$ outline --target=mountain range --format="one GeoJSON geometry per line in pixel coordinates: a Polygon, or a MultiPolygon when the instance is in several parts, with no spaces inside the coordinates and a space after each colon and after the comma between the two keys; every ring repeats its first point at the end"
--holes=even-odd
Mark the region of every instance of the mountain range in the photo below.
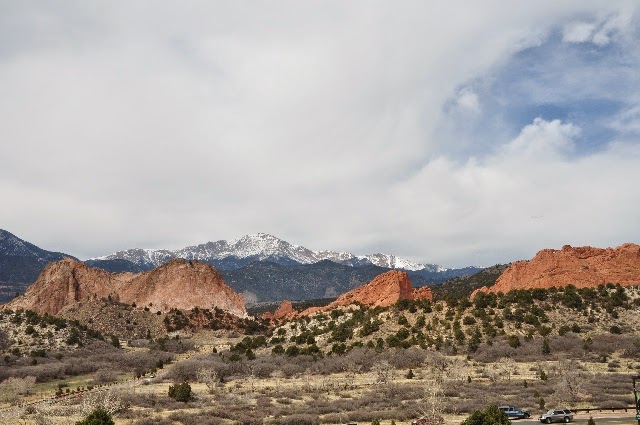
{"type": "Polygon", "coordinates": [[[353,267],[373,265],[390,269],[402,269],[408,271],[424,271],[440,273],[448,270],[436,264],[419,264],[393,255],[383,254],[355,255],[351,253],[326,250],[320,251],[313,251],[305,247],[291,244],[274,236],[264,233],[259,233],[254,235],[247,235],[237,239],[227,241],[221,240],[183,248],[178,250],[154,249],[128,249],[105,256],[89,259],[87,263],[98,267],[103,261],[127,261],[143,270],[149,270],[175,258],[208,262],[220,270],[230,270],[239,268],[256,261],[266,261],[282,265],[305,264],[312,264],[325,260],[353,267]]]}
{"type": "MultiPolygon", "coordinates": [[[[416,286],[439,283],[449,278],[477,273],[480,269],[475,267],[448,269],[432,264],[418,264],[392,255],[378,254],[360,256],[332,251],[313,251],[303,247],[294,245],[270,235],[260,233],[229,241],[222,240],[188,247],[178,250],[129,249],[84,261],[86,265],[114,273],[125,272],[139,273],[152,270],[173,259],[198,260],[212,265],[220,271],[225,281],[236,291],[244,294],[248,304],[266,301],[271,302],[287,299],[302,300],[337,296],[369,281],[378,275],[392,269],[406,270],[416,286]]],[[[17,293],[23,293],[29,284],[33,283],[48,263],[67,257],[77,259],[69,254],[47,251],[27,242],[4,230],[0,230],[0,303],[8,301],[17,293]]]]}

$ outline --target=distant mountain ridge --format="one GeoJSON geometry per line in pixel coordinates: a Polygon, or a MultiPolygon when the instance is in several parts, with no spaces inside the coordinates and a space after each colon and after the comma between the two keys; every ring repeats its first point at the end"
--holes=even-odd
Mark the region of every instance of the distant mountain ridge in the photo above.
{"type": "MultiPolygon", "coordinates": [[[[329,260],[324,260],[313,264],[283,265],[265,261],[255,262],[238,269],[220,271],[226,283],[236,291],[244,295],[248,305],[258,302],[277,302],[285,300],[307,300],[323,298],[332,298],[365,284],[379,275],[393,269],[368,264],[356,267],[336,263],[329,260]]],[[[477,273],[480,269],[472,268],[464,269],[451,269],[445,272],[411,271],[407,272],[415,287],[438,284],[449,278],[477,273]]]]}
{"type": "MultiPolygon", "coordinates": [[[[416,264],[392,255],[377,254],[366,256],[360,256],[332,251],[312,251],[306,248],[294,245],[267,234],[257,234],[230,241],[211,242],[174,251],[166,250],[131,249],[106,256],[84,261],[87,266],[101,269],[113,273],[129,272],[136,274],[152,270],[174,259],[199,260],[214,266],[233,289],[244,294],[248,304],[264,302],[278,302],[286,299],[303,300],[337,296],[369,281],[378,275],[392,269],[402,269],[408,272],[416,287],[440,283],[448,278],[476,273],[480,268],[447,269],[431,264],[416,264]]],[[[47,264],[65,258],[75,258],[67,254],[47,251],[20,239],[7,231],[0,231],[0,304],[9,301],[18,293],[24,293],[29,285],[34,282],[47,264]]]]}
{"type": "Polygon", "coordinates": [[[152,249],[130,249],[121,251],[108,255],[87,260],[87,264],[98,265],[102,261],[126,260],[143,269],[150,269],[158,266],[174,258],[182,258],[188,260],[197,260],[207,262],[222,270],[236,269],[257,261],[267,261],[282,265],[307,264],[312,264],[325,260],[354,267],[372,265],[393,269],[400,269],[411,271],[445,272],[449,270],[438,265],[415,263],[394,255],[384,254],[355,255],[351,253],[326,250],[318,251],[313,251],[305,247],[291,244],[274,236],[264,233],[259,233],[254,235],[248,235],[230,241],[222,240],[186,247],[178,250],[152,249]]]}
{"type": "Polygon", "coordinates": [[[8,300],[18,292],[22,292],[26,289],[26,285],[35,281],[43,269],[51,262],[60,260],[67,257],[75,259],[75,257],[63,253],[48,251],[40,248],[19,238],[6,230],[0,229],[0,283],[0,303],[8,300]]]}

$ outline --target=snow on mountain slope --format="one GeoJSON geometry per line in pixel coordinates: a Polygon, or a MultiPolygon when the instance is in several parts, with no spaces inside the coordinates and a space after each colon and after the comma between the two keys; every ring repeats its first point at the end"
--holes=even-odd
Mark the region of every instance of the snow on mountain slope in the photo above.
{"type": "Polygon", "coordinates": [[[311,264],[324,260],[328,260],[338,263],[353,266],[371,264],[388,268],[396,268],[413,271],[422,270],[439,272],[448,270],[437,265],[414,263],[393,255],[377,254],[358,256],[347,252],[323,251],[313,251],[301,246],[291,244],[271,235],[263,233],[259,233],[227,241],[222,240],[186,247],[175,251],[146,249],[131,249],[117,252],[113,254],[96,258],[91,260],[105,260],[124,259],[141,266],[151,266],[156,267],[173,258],[207,261],[223,260],[228,258],[276,261],[287,261],[302,264],[311,264]]]}
{"type": "Polygon", "coordinates": [[[170,260],[179,256],[168,250],[159,250],[134,248],[134,249],[123,250],[110,255],[99,257],[89,259],[92,260],[109,260],[120,259],[129,261],[139,266],[152,265],[155,267],[159,266],[170,260]]]}

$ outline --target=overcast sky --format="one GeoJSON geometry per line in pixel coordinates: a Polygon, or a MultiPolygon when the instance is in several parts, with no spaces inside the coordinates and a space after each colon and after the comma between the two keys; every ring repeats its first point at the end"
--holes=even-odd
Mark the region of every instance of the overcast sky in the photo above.
{"type": "Polygon", "coordinates": [[[381,252],[446,266],[487,265],[530,258],[540,249],[573,245],[612,246],[640,240],[640,8],[637,0],[621,1],[348,1],[22,1],[0,0],[0,227],[41,247],[87,258],[133,247],[169,249],[261,232],[316,250],[327,249],[364,254],[381,252]]]}

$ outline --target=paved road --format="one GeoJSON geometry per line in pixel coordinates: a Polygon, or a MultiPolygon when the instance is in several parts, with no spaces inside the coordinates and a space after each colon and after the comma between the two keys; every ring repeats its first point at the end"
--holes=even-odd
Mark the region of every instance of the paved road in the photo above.
{"type": "MultiPolygon", "coordinates": [[[[635,418],[635,414],[624,413],[607,415],[602,415],[594,412],[593,417],[596,425],[610,424],[625,425],[638,425],[638,422],[635,418]]],[[[527,424],[540,424],[539,420],[535,419],[530,419],[526,420],[516,420],[512,421],[512,425],[527,424]]],[[[586,414],[582,414],[577,417],[570,423],[585,424],[588,422],[589,418],[586,414]]]]}

